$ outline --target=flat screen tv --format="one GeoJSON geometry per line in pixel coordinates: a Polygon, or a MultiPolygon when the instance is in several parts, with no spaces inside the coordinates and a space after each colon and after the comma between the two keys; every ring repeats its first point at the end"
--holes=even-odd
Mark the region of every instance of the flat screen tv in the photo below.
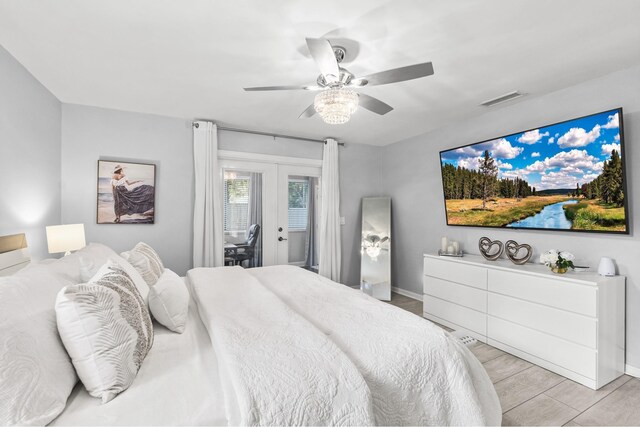
{"type": "Polygon", "coordinates": [[[628,208],[625,177],[623,123],[622,109],[618,108],[440,152],[441,167],[447,224],[454,226],[465,226],[617,233],[629,233],[628,208]]]}

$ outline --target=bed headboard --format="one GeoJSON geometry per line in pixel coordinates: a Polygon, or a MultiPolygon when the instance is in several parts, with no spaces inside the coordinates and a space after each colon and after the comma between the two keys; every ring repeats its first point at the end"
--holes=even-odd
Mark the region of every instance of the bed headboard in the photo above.
{"type": "Polygon", "coordinates": [[[17,235],[0,236],[0,276],[5,276],[10,275],[24,267],[30,262],[30,257],[25,234],[15,234],[17,235]]]}

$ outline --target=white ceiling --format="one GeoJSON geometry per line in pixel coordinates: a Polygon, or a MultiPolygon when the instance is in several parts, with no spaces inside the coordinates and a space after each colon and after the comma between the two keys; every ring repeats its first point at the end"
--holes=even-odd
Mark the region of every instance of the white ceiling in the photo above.
{"type": "Polygon", "coordinates": [[[517,89],[534,97],[640,63],[640,0],[424,0],[420,1],[344,0],[305,1],[295,0],[0,0],[0,43],[63,102],[188,118],[212,119],[223,125],[309,137],[333,136],[347,142],[386,145],[486,111],[481,102],[517,89]],[[326,125],[318,118],[298,119],[298,115],[312,102],[314,93],[305,91],[270,92],[243,92],[245,86],[313,83],[319,72],[304,45],[304,37],[342,38],[351,60],[342,64],[357,76],[432,60],[436,75],[414,81],[361,89],[396,108],[384,117],[360,109],[346,125],[326,125]]]}

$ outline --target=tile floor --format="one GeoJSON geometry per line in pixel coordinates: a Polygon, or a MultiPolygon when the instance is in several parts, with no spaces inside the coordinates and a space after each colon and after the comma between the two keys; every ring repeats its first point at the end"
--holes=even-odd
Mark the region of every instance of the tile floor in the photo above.
{"type": "MultiPolygon", "coordinates": [[[[596,391],[590,389],[549,371],[483,343],[476,343],[469,348],[483,364],[494,384],[503,408],[503,425],[508,426],[536,425],[542,426],[640,426],[640,379],[625,375],[596,391]]],[[[418,315],[422,315],[422,302],[394,293],[390,303],[418,315]]]]}

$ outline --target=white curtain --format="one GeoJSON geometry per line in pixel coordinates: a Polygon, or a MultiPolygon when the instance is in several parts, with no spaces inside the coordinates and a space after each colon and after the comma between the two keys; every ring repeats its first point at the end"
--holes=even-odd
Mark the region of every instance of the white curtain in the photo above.
{"type": "Polygon", "coordinates": [[[337,141],[329,138],[324,147],[321,184],[321,209],[318,240],[319,250],[319,274],[338,282],[340,281],[341,261],[341,243],[340,210],[339,165],[339,154],[337,141]]]}
{"type": "Polygon", "coordinates": [[[318,251],[317,248],[318,232],[317,228],[318,222],[318,185],[318,178],[314,177],[309,177],[309,188],[307,210],[308,214],[306,239],[305,242],[305,267],[310,268],[317,268],[318,251]]]}
{"type": "MultiPolygon", "coordinates": [[[[256,173],[252,172],[250,173],[249,196],[249,202],[247,228],[246,236],[248,236],[249,229],[253,224],[257,224],[261,227],[263,227],[262,209],[262,194],[263,190],[262,181],[262,173],[260,172],[256,173]]],[[[262,267],[262,231],[261,229],[254,249],[253,261],[248,264],[252,267],[262,267]]]]}
{"type": "Polygon", "coordinates": [[[211,122],[199,121],[193,125],[194,148],[195,190],[193,236],[193,267],[209,267],[222,266],[224,257],[223,238],[223,220],[220,175],[217,154],[218,145],[217,138],[217,126],[211,122]]]}

